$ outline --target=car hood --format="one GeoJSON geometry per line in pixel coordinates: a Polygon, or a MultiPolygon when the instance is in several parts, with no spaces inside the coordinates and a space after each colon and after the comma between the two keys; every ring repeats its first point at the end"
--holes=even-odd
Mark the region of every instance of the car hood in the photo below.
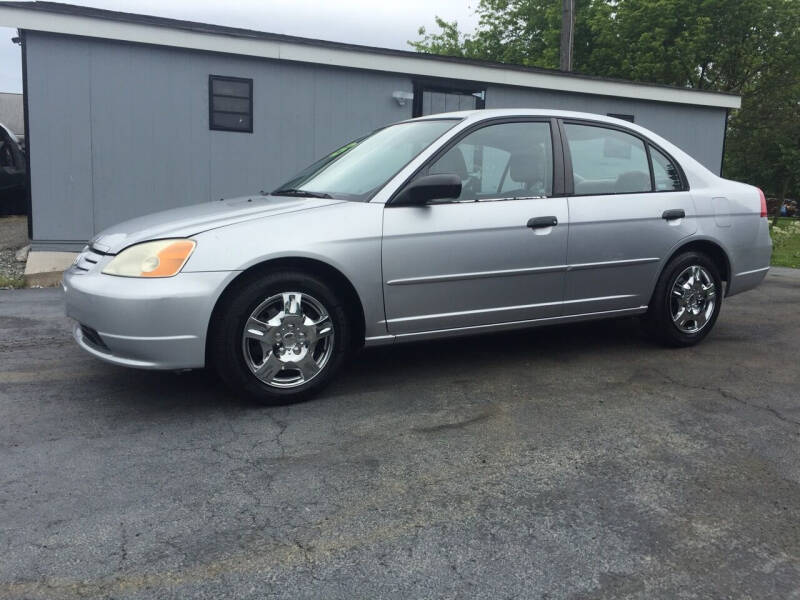
{"type": "Polygon", "coordinates": [[[172,237],[188,237],[205,231],[237,223],[267,216],[317,208],[343,202],[341,200],[268,196],[244,196],[242,197],[210,202],[154,213],[117,224],[101,232],[91,240],[90,245],[99,251],[109,254],[115,254],[133,244],[153,239],[162,239],[172,237]]]}

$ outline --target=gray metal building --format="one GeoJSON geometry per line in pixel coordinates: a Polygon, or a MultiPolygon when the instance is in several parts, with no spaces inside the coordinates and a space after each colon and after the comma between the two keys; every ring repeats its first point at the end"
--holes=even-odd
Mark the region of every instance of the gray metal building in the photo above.
{"type": "Polygon", "coordinates": [[[19,28],[23,47],[23,70],[30,181],[30,228],[35,250],[76,250],[98,231],[124,219],[167,208],[270,189],[331,150],[382,125],[424,114],[469,108],[544,107],[618,115],[642,125],[676,143],[716,173],[720,170],[728,110],[741,106],[739,96],[589,77],[544,70],[329,42],[46,2],[0,2],[0,25],[19,28]]]}

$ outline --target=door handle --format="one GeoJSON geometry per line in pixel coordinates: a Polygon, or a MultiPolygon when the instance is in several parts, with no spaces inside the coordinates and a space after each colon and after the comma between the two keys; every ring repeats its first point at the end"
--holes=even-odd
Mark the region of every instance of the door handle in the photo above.
{"type": "Polygon", "coordinates": [[[684,209],[671,209],[663,212],[662,215],[662,219],[669,220],[674,220],[686,217],[684,209]]]}
{"type": "Polygon", "coordinates": [[[536,229],[556,226],[558,223],[557,216],[545,216],[543,217],[537,217],[529,219],[527,223],[528,228],[536,229]]]}

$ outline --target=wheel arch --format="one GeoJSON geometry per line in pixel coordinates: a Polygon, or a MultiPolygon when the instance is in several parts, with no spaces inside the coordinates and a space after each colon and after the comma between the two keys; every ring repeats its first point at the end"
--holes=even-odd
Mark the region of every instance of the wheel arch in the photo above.
{"type": "Polygon", "coordinates": [[[240,273],[229,282],[217,299],[209,317],[206,340],[206,364],[208,366],[209,346],[212,341],[211,325],[220,309],[231,295],[245,283],[267,272],[279,269],[290,269],[317,276],[332,286],[342,295],[345,310],[354,328],[353,333],[354,346],[359,347],[364,344],[365,332],[365,318],[363,304],[355,288],[348,278],[337,268],[321,260],[304,257],[280,257],[266,260],[253,265],[240,273]]]}
{"type": "Polygon", "coordinates": [[[700,252],[708,256],[712,260],[719,270],[721,278],[725,286],[725,292],[724,296],[727,296],[731,283],[731,263],[727,252],[720,244],[713,240],[704,238],[690,240],[681,244],[672,251],[663,263],[653,284],[652,288],[655,292],[655,285],[666,267],[679,254],[690,251],[695,251],[700,252]]]}

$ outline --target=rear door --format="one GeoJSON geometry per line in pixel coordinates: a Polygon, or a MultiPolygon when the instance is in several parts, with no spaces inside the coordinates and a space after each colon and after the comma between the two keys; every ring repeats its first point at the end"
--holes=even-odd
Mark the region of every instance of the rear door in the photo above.
{"type": "Polygon", "coordinates": [[[565,294],[565,315],[571,315],[636,308],[646,306],[662,261],[681,239],[693,234],[697,228],[695,207],[679,165],[662,150],[632,131],[604,123],[565,120],[561,124],[565,153],[567,188],[571,187],[569,201],[570,226],[565,294]]]}

